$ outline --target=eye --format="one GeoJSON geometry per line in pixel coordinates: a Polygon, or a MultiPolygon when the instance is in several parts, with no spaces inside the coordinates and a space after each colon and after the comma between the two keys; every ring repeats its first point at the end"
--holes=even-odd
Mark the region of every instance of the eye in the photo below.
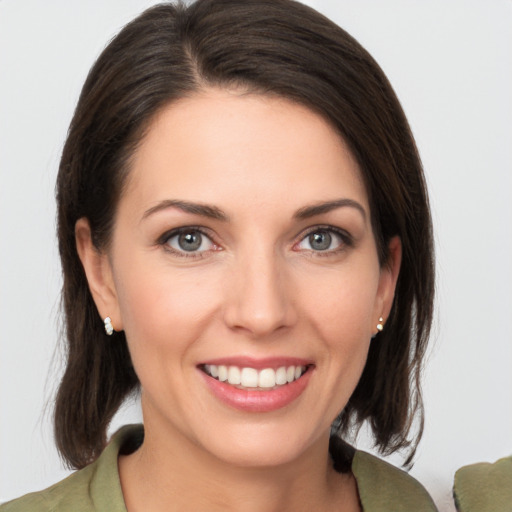
{"type": "Polygon", "coordinates": [[[185,228],[172,232],[165,237],[164,243],[175,252],[180,253],[201,253],[207,251],[212,250],[215,246],[211,239],[205,234],[199,230],[194,228],[185,228]]]}
{"type": "Polygon", "coordinates": [[[310,232],[295,246],[300,250],[304,250],[318,252],[335,252],[347,245],[351,245],[350,238],[348,235],[332,228],[316,228],[310,232]]]}

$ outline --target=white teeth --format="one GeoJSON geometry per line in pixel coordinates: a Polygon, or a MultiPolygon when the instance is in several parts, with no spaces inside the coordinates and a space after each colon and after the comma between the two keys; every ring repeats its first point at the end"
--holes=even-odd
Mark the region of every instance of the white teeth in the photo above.
{"type": "Polygon", "coordinates": [[[247,367],[242,369],[241,374],[241,385],[245,387],[258,387],[258,371],[253,368],[247,368],[247,367]]]}
{"type": "Polygon", "coordinates": [[[268,368],[260,371],[259,375],[258,380],[259,387],[264,388],[273,388],[276,384],[276,377],[275,372],[272,368],[268,368]]]}
{"type": "Polygon", "coordinates": [[[276,375],[275,382],[276,380],[276,385],[283,385],[287,383],[287,372],[286,367],[281,367],[276,371],[276,375]]]}
{"type": "Polygon", "coordinates": [[[241,383],[241,373],[239,368],[235,366],[230,366],[228,370],[228,380],[229,384],[236,385],[242,384],[241,383]]]}
{"type": "MultiPolygon", "coordinates": [[[[222,365],[221,365],[219,366],[218,367],[218,380],[222,382],[227,381],[228,377],[228,371],[226,366],[222,365]]],[[[210,365],[210,369],[211,368],[216,365],[210,365]]],[[[212,377],[213,376],[213,372],[211,372],[212,377]]]]}
{"type": "Polygon", "coordinates": [[[302,376],[306,370],[306,366],[291,366],[287,367],[283,366],[276,369],[270,368],[266,368],[259,370],[249,367],[243,367],[219,365],[204,365],[204,370],[206,373],[222,382],[227,382],[231,385],[249,388],[269,389],[290,383],[302,376]]]}

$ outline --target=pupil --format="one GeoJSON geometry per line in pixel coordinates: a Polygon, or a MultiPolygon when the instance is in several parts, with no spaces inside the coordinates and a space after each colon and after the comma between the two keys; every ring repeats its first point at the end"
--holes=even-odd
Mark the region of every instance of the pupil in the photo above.
{"type": "Polygon", "coordinates": [[[196,232],[187,232],[189,233],[184,233],[180,235],[178,241],[180,248],[186,251],[194,251],[198,249],[201,245],[202,241],[202,237],[200,233],[196,232]]]}
{"type": "Polygon", "coordinates": [[[326,250],[330,247],[332,239],[331,235],[324,231],[314,233],[309,236],[309,241],[312,248],[316,250],[322,251],[326,250]]]}

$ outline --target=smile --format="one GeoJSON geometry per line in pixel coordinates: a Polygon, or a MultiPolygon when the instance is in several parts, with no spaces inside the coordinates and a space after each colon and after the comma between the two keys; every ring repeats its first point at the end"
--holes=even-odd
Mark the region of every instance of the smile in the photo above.
{"type": "Polygon", "coordinates": [[[211,361],[203,363],[197,367],[207,387],[216,398],[226,405],[243,412],[254,413],[266,413],[290,406],[304,393],[315,370],[315,364],[308,361],[291,358],[278,358],[281,360],[252,360],[248,358],[233,358],[229,361],[211,361]]]}
{"type": "Polygon", "coordinates": [[[240,389],[245,389],[267,391],[293,382],[299,379],[307,370],[307,366],[292,365],[288,366],[282,366],[276,369],[272,368],[263,368],[258,370],[251,367],[246,367],[206,364],[201,367],[206,374],[221,382],[225,382],[240,389]]]}

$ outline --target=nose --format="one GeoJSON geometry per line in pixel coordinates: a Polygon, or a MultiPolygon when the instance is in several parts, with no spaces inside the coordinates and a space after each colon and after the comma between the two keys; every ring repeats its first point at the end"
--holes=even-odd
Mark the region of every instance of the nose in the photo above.
{"type": "Polygon", "coordinates": [[[225,321],[229,328],[245,333],[254,339],[267,337],[275,333],[293,325],[297,319],[292,282],[286,268],[286,264],[270,250],[264,255],[261,250],[258,254],[244,255],[231,269],[225,291],[226,300],[224,314],[225,321]]]}

